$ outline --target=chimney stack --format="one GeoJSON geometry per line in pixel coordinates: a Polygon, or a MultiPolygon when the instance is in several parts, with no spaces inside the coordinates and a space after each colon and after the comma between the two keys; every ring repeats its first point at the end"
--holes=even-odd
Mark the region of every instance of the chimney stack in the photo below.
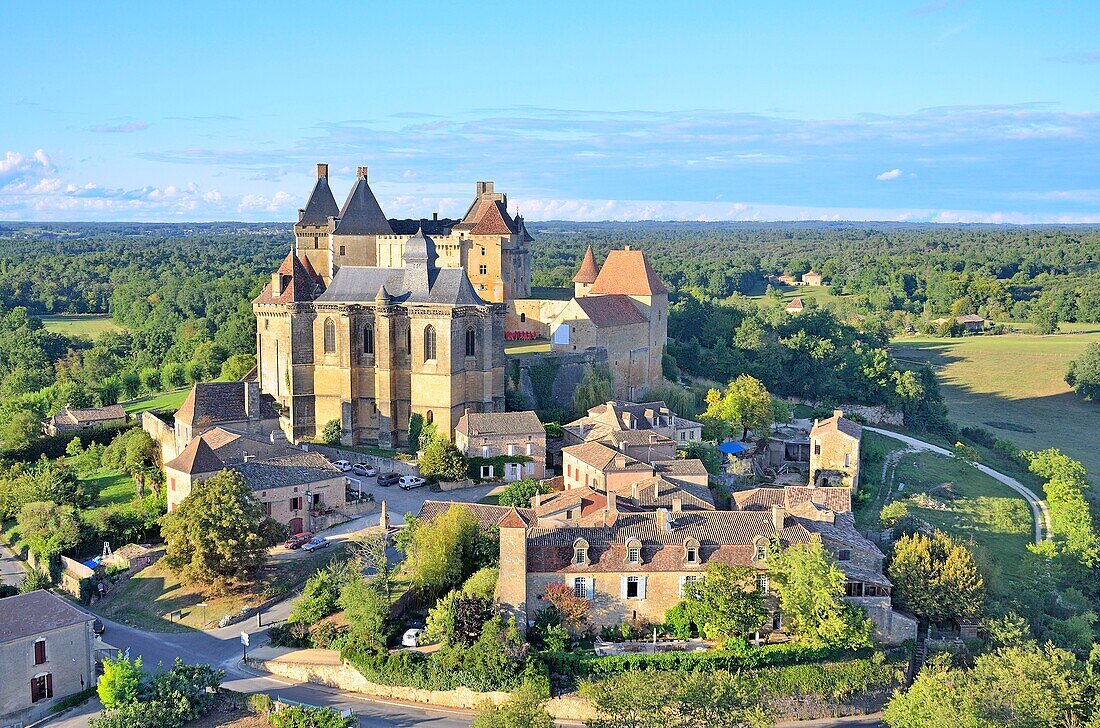
{"type": "Polygon", "coordinates": [[[366,180],[368,173],[368,166],[359,166],[357,169],[357,179],[366,180]]]}
{"type": "Polygon", "coordinates": [[[433,212],[433,222],[438,222],[439,217],[439,213],[437,212],[433,212]]]}
{"type": "Polygon", "coordinates": [[[319,163],[316,165],[317,169],[317,175],[318,179],[327,177],[328,173],[329,165],[326,163],[319,163]]]}
{"type": "Polygon", "coordinates": [[[844,412],[840,409],[834,409],[833,414],[834,417],[843,417],[844,412]]]}
{"type": "Polygon", "coordinates": [[[609,515],[613,515],[617,513],[617,506],[616,493],[613,491],[608,491],[607,496],[607,511],[609,515]]]}
{"type": "Polygon", "coordinates": [[[271,274],[271,283],[272,295],[277,297],[282,295],[284,289],[283,282],[283,275],[277,271],[271,274]]]}
{"type": "Polygon", "coordinates": [[[537,508],[541,505],[542,494],[536,492],[533,497],[532,503],[532,507],[537,508]]]}
{"type": "Polygon", "coordinates": [[[771,512],[774,529],[779,531],[784,528],[785,511],[781,506],[775,505],[771,505],[771,512]]]}
{"type": "Polygon", "coordinates": [[[674,513],[678,513],[682,512],[682,496],[675,496],[672,500],[672,510],[674,513]]]}
{"type": "Polygon", "coordinates": [[[245,411],[246,417],[250,420],[257,420],[261,419],[260,410],[260,394],[258,381],[248,381],[244,382],[245,392],[245,411]]]}
{"type": "Polygon", "coordinates": [[[671,521],[669,511],[664,508],[659,508],[657,511],[658,529],[662,532],[671,532],[671,521]]]}

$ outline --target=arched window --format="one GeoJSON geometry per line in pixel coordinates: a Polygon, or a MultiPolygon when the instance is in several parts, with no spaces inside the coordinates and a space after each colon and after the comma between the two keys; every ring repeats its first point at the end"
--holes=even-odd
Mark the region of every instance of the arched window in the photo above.
{"type": "Polygon", "coordinates": [[[368,324],[363,327],[362,348],[363,354],[374,355],[374,330],[372,324],[368,324]]]}
{"type": "Polygon", "coordinates": [[[520,313],[520,322],[523,323],[526,321],[526,314],[524,313],[520,313]]]}
{"type": "Polygon", "coordinates": [[[465,337],[465,355],[468,357],[472,357],[476,355],[476,335],[473,327],[466,328],[465,337]]]}
{"type": "Polygon", "coordinates": [[[424,328],[423,351],[425,361],[436,359],[436,333],[433,326],[429,325],[424,328]]]}
{"type": "Polygon", "coordinates": [[[425,420],[427,424],[432,424],[434,421],[434,414],[432,410],[428,410],[425,416],[425,420]]]}
{"type": "Polygon", "coordinates": [[[336,328],[335,323],[331,318],[326,320],[324,326],[324,352],[327,354],[335,353],[336,349],[336,328]]]}
{"type": "Polygon", "coordinates": [[[411,355],[411,322],[405,329],[405,353],[411,355]]]}

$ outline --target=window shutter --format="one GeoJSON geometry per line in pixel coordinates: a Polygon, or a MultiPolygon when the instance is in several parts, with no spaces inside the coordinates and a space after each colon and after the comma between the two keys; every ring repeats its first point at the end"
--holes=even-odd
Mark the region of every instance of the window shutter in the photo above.
{"type": "Polygon", "coordinates": [[[627,599],[627,577],[623,576],[621,579],[621,599],[627,599]]]}
{"type": "Polygon", "coordinates": [[[679,578],[679,596],[683,598],[685,594],[686,576],[681,575],[679,578]]]}
{"type": "Polygon", "coordinates": [[[639,599],[645,599],[646,597],[647,581],[648,577],[644,576],[639,579],[639,599]]]}
{"type": "Polygon", "coordinates": [[[43,640],[39,640],[34,643],[34,659],[36,665],[46,663],[46,642],[43,640]]]}
{"type": "Polygon", "coordinates": [[[52,673],[47,673],[45,677],[46,679],[46,698],[52,698],[53,694],[52,681],[52,673]]]}
{"type": "Polygon", "coordinates": [[[594,597],[594,577],[588,577],[586,580],[586,585],[587,591],[586,598],[591,601],[594,597]]]}
{"type": "Polygon", "coordinates": [[[31,697],[32,703],[36,702],[40,699],[38,692],[38,681],[35,677],[30,680],[31,697]]]}

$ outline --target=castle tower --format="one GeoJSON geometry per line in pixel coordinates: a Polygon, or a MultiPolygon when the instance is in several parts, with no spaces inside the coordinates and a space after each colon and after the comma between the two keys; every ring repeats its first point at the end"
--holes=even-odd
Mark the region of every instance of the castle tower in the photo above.
{"type": "Polygon", "coordinates": [[[476,189],[476,196],[463,218],[454,228],[455,233],[469,237],[470,245],[466,263],[468,275],[479,296],[487,301],[498,303],[530,296],[530,258],[527,244],[531,239],[522,226],[522,220],[512,217],[507,210],[507,195],[496,192],[492,181],[478,181],[476,189]]]}
{"type": "Polygon", "coordinates": [[[591,245],[588,245],[580,267],[576,275],[572,279],[574,283],[575,297],[579,298],[587,295],[592,285],[597,279],[599,272],[599,268],[596,263],[591,245]]]}
{"type": "Polygon", "coordinates": [[[526,529],[528,524],[514,506],[509,513],[498,523],[500,544],[500,568],[495,597],[507,614],[515,618],[516,624],[521,633],[525,633],[528,624],[527,592],[526,529]]]}
{"type": "Polygon", "coordinates": [[[317,167],[317,180],[305,207],[299,210],[299,218],[294,227],[297,255],[308,261],[326,285],[331,281],[333,271],[329,236],[330,228],[330,219],[340,214],[329,185],[328,178],[329,164],[319,163],[317,167]]]}
{"type": "Polygon", "coordinates": [[[394,232],[368,183],[368,167],[360,166],[357,171],[356,181],[334,223],[331,235],[331,246],[334,271],[342,265],[374,266],[378,264],[377,255],[377,236],[392,236],[394,232]]]}

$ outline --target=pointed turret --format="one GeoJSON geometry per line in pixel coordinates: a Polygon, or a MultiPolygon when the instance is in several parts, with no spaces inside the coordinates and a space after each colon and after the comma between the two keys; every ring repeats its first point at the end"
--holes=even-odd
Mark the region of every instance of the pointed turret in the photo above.
{"type": "Polygon", "coordinates": [[[595,259],[591,245],[589,244],[584,255],[580,268],[572,280],[575,285],[575,297],[582,297],[587,295],[591,286],[596,280],[600,271],[595,259]]]}
{"type": "Polygon", "coordinates": [[[303,263],[292,250],[283,261],[279,268],[271,277],[271,281],[254,301],[254,303],[292,303],[312,300],[323,286],[322,281],[312,269],[308,262],[303,263]]]}
{"type": "Polygon", "coordinates": [[[404,270],[404,284],[407,289],[414,292],[426,294],[430,289],[433,273],[436,269],[437,254],[434,241],[423,233],[423,229],[419,227],[417,233],[406,241],[403,252],[404,270]]]}
{"type": "Polygon", "coordinates": [[[305,207],[299,210],[299,225],[327,226],[329,217],[337,216],[339,211],[328,182],[328,164],[317,164],[317,180],[305,207]]]}
{"type": "Polygon", "coordinates": [[[387,219],[369,185],[367,176],[368,168],[363,166],[358,168],[357,180],[341,210],[333,234],[338,235],[394,235],[393,231],[387,219]]]}

